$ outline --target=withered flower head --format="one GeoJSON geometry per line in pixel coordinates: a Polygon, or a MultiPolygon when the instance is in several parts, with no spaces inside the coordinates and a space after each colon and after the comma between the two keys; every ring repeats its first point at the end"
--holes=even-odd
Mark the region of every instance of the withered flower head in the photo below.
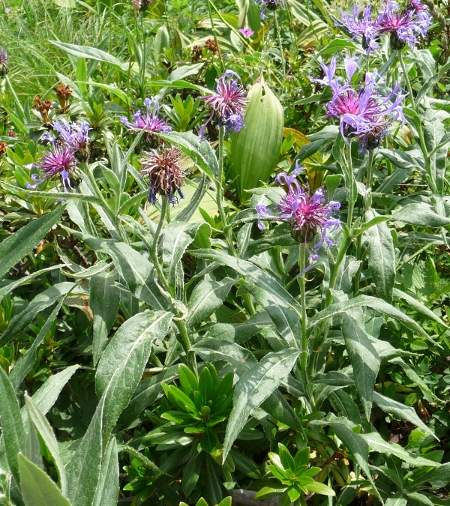
{"type": "Polygon", "coordinates": [[[0,142],[0,157],[4,154],[6,153],[7,148],[7,144],[4,142],[0,142]]]}
{"type": "Polygon", "coordinates": [[[154,150],[147,152],[145,157],[140,160],[142,167],[141,171],[143,175],[148,176],[150,184],[148,196],[148,201],[155,206],[158,194],[164,196],[168,197],[169,202],[173,205],[178,202],[178,197],[185,198],[180,187],[185,185],[184,176],[184,172],[180,164],[181,149],[174,147],[168,148],[163,146],[160,152],[154,150]]]}
{"type": "Polygon", "coordinates": [[[139,11],[144,12],[152,2],[152,0],[132,0],[133,5],[136,11],[139,11]]]}
{"type": "Polygon", "coordinates": [[[69,85],[66,85],[62,83],[58,86],[54,87],[55,92],[60,106],[63,111],[66,111],[68,107],[68,100],[70,96],[71,94],[72,96],[72,91],[69,85]]]}
{"type": "Polygon", "coordinates": [[[40,114],[45,125],[48,125],[49,123],[48,113],[52,107],[52,101],[50,100],[41,100],[39,96],[35,96],[34,99],[33,104],[33,108],[39,111],[40,114]]]}

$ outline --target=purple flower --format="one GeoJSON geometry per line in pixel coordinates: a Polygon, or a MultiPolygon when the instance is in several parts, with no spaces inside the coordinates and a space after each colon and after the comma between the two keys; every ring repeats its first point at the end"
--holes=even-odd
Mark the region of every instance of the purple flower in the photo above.
{"type": "Polygon", "coordinates": [[[402,49],[407,43],[412,50],[417,43],[418,36],[425,37],[431,22],[431,18],[425,7],[417,0],[413,0],[409,6],[401,10],[396,1],[388,1],[384,6],[377,20],[377,25],[379,33],[389,33],[392,48],[397,50],[402,49]]]}
{"type": "Polygon", "coordinates": [[[70,179],[70,175],[75,170],[77,161],[71,148],[66,145],[57,145],[53,144],[50,150],[44,153],[39,163],[32,166],[39,169],[44,173],[43,178],[39,179],[35,173],[31,177],[35,183],[34,185],[27,183],[27,188],[36,189],[38,185],[56,175],[60,175],[64,190],[66,193],[68,191],[67,187],[73,190],[70,179]]]}
{"type": "Polygon", "coordinates": [[[354,88],[350,82],[357,69],[357,64],[355,58],[347,58],[344,63],[347,79],[343,85],[335,76],[336,62],[334,57],[328,68],[322,63],[326,78],[322,80],[314,80],[331,87],[333,97],[327,106],[327,116],[338,118],[340,122],[340,132],[347,143],[349,137],[354,136],[358,137],[361,149],[373,149],[378,147],[382,137],[387,134],[389,128],[393,121],[405,121],[402,110],[401,102],[404,96],[397,84],[387,97],[382,97],[375,89],[378,77],[376,73],[370,72],[366,73],[364,85],[358,89],[354,88]]]}
{"type": "Polygon", "coordinates": [[[53,127],[57,132],[66,145],[72,149],[74,153],[79,155],[82,160],[86,160],[89,155],[89,130],[92,130],[85,121],[78,123],[69,124],[69,122],[63,118],[60,120],[55,120],[53,123],[53,127]]]}
{"type": "Polygon", "coordinates": [[[159,101],[156,99],[145,98],[143,106],[144,104],[145,111],[138,110],[134,113],[132,123],[125,116],[121,116],[120,119],[125,126],[136,132],[143,130],[147,131],[147,140],[149,140],[152,134],[161,132],[164,133],[171,132],[172,129],[165,120],[158,117],[158,113],[160,109],[159,101]]]}
{"type": "Polygon", "coordinates": [[[206,122],[201,128],[200,133],[200,138],[203,139],[206,126],[211,120],[215,113],[219,116],[219,126],[225,126],[227,134],[232,131],[238,132],[245,126],[243,117],[245,107],[247,103],[246,93],[243,87],[240,83],[240,77],[233,71],[227,70],[223,75],[218,78],[217,88],[217,92],[202,98],[205,102],[207,107],[213,110],[211,115],[206,122]]]}
{"type": "Polygon", "coordinates": [[[4,77],[8,72],[8,55],[4,48],[0,46],[0,77],[4,77]]]}
{"type": "Polygon", "coordinates": [[[267,18],[266,12],[265,14],[266,9],[270,11],[274,11],[278,8],[285,8],[285,0],[254,0],[254,3],[260,6],[261,12],[261,16],[262,20],[267,18]]]}
{"type": "Polygon", "coordinates": [[[250,37],[255,33],[249,28],[242,28],[238,31],[245,37],[250,37]]]}
{"type": "Polygon", "coordinates": [[[340,26],[346,28],[351,35],[353,39],[357,38],[361,38],[362,46],[368,53],[374,50],[378,47],[376,40],[378,33],[376,21],[371,17],[372,5],[366,6],[361,15],[361,7],[355,4],[353,11],[353,13],[347,13],[341,11],[342,23],[336,23],[340,26]]]}
{"type": "Polygon", "coordinates": [[[271,220],[286,221],[290,223],[291,233],[298,242],[305,244],[310,254],[310,259],[314,261],[318,259],[318,252],[322,245],[328,246],[334,244],[333,240],[327,235],[341,226],[340,221],[332,216],[340,209],[340,203],[333,201],[325,204],[325,195],[323,189],[319,188],[312,196],[307,185],[303,185],[297,180],[297,176],[304,168],[297,165],[291,175],[283,172],[278,175],[275,181],[287,187],[287,192],[277,205],[277,215],[272,216],[265,204],[259,204],[255,207],[259,215],[258,222],[258,228],[264,231],[264,226],[261,220],[267,219],[271,220]],[[310,248],[310,244],[318,232],[321,236],[318,242],[310,248]]]}

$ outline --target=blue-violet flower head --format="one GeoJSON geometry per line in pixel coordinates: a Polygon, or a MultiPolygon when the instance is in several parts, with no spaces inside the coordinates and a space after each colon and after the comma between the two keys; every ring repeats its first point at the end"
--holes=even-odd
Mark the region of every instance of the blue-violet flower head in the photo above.
{"type": "Polygon", "coordinates": [[[31,177],[35,183],[34,185],[27,183],[27,188],[36,189],[38,185],[56,175],[60,175],[64,190],[66,193],[68,191],[68,187],[73,190],[70,178],[76,167],[77,161],[73,151],[69,146],[53,144],[50,150],[44,153],[40,161],[34,166],[43,172],[43,177],[39,179],[35,173],[31,177]]]}
{"type": "Polygon", "coordinates": [[[71,124],[63,118],[54,120],[53,127],[58,133],[63,142],[73,150],[73,152],[79,156],[80,160],[84,161],[88,159],[89,155],[89,132],[91,129],[87,122],[83,121],[80,123],[75,123],[71,124]]]}
{"type": "Polygon", "coordinates": [[[212,110],[211,115],[206,122],[201,128],[200,133],[200,138],[204,138],[204,132],[207,125],[216,113],[219,119],[219,126],[224,126],[227,133],[233,132],[239,132],[244,126],[244,112],[247,101],[246,93],[240,81],[239,75],[232,71],[228,70],[218,78],[217,87],[217,92],[201,98],[204,100],[207,107],[212,110]]]}
{"type": "Polygon", "coordinates": [[[172,129],[164,119],[159,118],[158,114],[160,109],[159,101],[155,99],[146,98],[143,103],[144,107],[144,111],[139,110],[135,111],[131,123],[125,116],[121,116],[120,119],[124,125],[136,133],[142,130],[147,131],[147,139],[148,141],[153,133],[167,133],[172,131],[172,129]]]}
{"type": "Polygon", "coordinates": [[[338,23],[338,26],[345,27],[353,39],[361,39],[362,46],[368,53],[375,50],[378,46],[377,42],[378,30],[376,20],[372,18],[372,5],[366,6],[361,14],[361,7],[355,4],[353,12],[345,12],[341,11],[342,22],[338,23]]]}
{"type": "Polygon", "coordinates": [[[335,244],[329,233],[341,227],[340,220],[333,216],[340,208],[340,203],[333,201],[326,203],[324,190],[320,188],[311,195],[308,185],[301,185],[296,176],[305,169],[296,165],[295,169],[290,175],[284,172],[278,175],[275,181],[287,188],[287,192],[277,205],[277,215],[272,216],[265,204],[259,204],[255,207],[259,215],[258,224],[259,230],[264,230],[263,220],[276,220],[289,222],[292,235],[296,241],[305,244],[310,254],[311,260],[317,260],[319,250],[323,245],[328,246],[335,244]],[[309,246],[318,232],[320,236],[319,241],[311,247],[309,246]]]}

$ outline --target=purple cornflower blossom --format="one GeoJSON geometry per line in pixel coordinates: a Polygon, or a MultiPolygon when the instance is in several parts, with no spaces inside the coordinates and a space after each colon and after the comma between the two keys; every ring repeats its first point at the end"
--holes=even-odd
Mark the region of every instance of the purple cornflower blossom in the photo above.
{"type": "Polygon", "coordinates": [[[164,133],[171,132],[172,129],[165,120],[158,117],[158,113],[160,109],[159,101],[156,99],[145,98],[144,103],[145,112],[138,110],[134,113],[132,122],[129,121],[127,117],[121,115],[120,119],[125,126],[136,132],[143,130],[147,132],[146,136],[148,141],[152,134],[161,132],[164,133]]]}
{"type": "Polygon", "coordinates": [[[251,37],[254,33],[252,29],[248,28],[242,28],[238,31],[245,37],[251,37]]]}
{"type": "Polygon", "coordinates": [[[78,154],[81,160],[86,160],[89,156],[89,130],[92,130],[84,120],[80,123],[75,123],[71,124],[63,118],[60,120],[55,120],[53,123],[53,127],[67,146],[71,148],[75,154],[78,154]]]}
{"type": "Polygon", "coordinates": [[[361,149],[373,149],[378,147],[382,137],[387,134],[389,128],[393,121],[405,122],[402,110],[401,102],[404,97],[397,83],[387,97],[382,97],[375,89],[378,76],[373,72],[366,72],[364,86],[355,91],[351,83],[352,78],[358,68],[356,58],[345,58],[344,64],[347,76],[347,80],[343,85],[334,77],[336,69],[336,61],[334,57],[329,66],[321,64],[325,74],[325,79],[312,79],[315,81],[330,86],[332,93],[332,99],[327,106],[327,116],[339,118],[341,135],[348,143],[348,137],[353,136],[358,137],[361,149]]]}
{"type": "Polygon", "coordinates": [[[353,11],[348,13],[341,11],[342,23],[336,23],[340,26],[346,28],[349,33],[351,34],[353,39],[361,37],[362,46],[368,53],[375,50],[378,46],[376,39],[378,35],[378,28],[376,22],[372,17],[372,5],[365,6],[361,17],[361,7],[355,4],[353,11]]]}
{"type": "Polygon", "coordinates": [[[260,6],[260,13],[261,19],[266,19],[267,17],[266,12],[265,14],[266,9],[270,11],[274,11],[278,8],[285,8],[285,0],[254,0],[254,3],[260,6]]]}
{"type": "Polygon", "coordinates": [[[56,175],[60,175],[64,190],[66,193],[68,191],[67,187],[73,190],[75,189],[71,185],[70,175],[75,170],[77,162],[74,153],[70,147],[63,144],[57,145],[53,143],[51,149],[44,153],[39,163],[35,165],[32,164],[31,167],[36,167],[44,173],[43,178],[38,178],[36,174],[32,174],[31,177],[35,184],[33,185],[29,183],[26,184],[27,188],[36,189],[38,185],[56,175]]]}
{"type": "Polygon", "coordinates": [[[418,42],[418,36],[425,37],[431,22],[431,18],[429,13],[419,0],[414,0],[408,6],[400,10],[397,2],[393,1],[386,2],[376,22],[378,30],[380,34],[389,33],[392,49],[401,50],[407,43],[412,50],[418,42]]]}
{"type": "Polygon", "coordinates": [[[318,258],[318,251],[323,245],[327,246],[334,245],[334,242],[327,234],[341,227],[340,220],[332,216],[340,209],[340,202],[332,201],[326,204],[324,191],[321,187],[311,196],[308,185],[301,185],[296,177],[306,168],[297,165],[290,175],[282,171],[274,181],[287,188],[287,192],[277,205],[279,214],[272,216],[265,204],[257,204],[256,209],[259,215],[258,222],[258,228],[264,231],[264,226],[261,220],[265,219],[286,221],[290,223],[291,232],[294,239],[305,245],[310,255],[310,260],[315,262],[318,258]],[[318,242],[310,248],[309,244],[314,238],[317,233],[321,234],[318,242]]]}
{"type": "Polygon", "coordinates": [[[207,96],[199,98],[204,100],[208,108],[212,109],[211,115],[203,126],[201,127],[199,135],[201,140],[203,140],[206,127],[216,112],[219,118],[219,126],[225,126],[226,133],[235,132],[239,132],[244,126],[244,110],[247,103],[246,93],[243,87],[240,83],[240,78],[238,74],[230,70],[226,70],[223,75],[218,78],[217,87],[217,92],[207,96]]]}

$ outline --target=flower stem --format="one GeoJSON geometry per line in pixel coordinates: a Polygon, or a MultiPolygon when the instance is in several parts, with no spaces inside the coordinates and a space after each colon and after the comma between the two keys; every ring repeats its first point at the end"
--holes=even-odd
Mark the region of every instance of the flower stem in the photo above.
{"type": "Polygon", "coordinates": [[[300,274],[299,275],[300,298],[301,310],[301,345],[300,368],[303,384],[306,391],[308,384],[307,366],[308,356],[308,345],[307,324],[306,301],[306,280],[304,272],[306,268],[306,259],[307,251],[306,244],[299,244],[299,257],[298,262],[300,274]]]}
{"type": "Polygon", "coordinates": [[[347,146],[347,158],[346,162],[345,167],[347,173],[346,182],[348,186],[348,193],[349,197],[348,200],[347,223],[348,230],[352,230],[352,226],[354,206],[357,198],[357,190],[356,183],[353,171],[352,157],[351,148],[351,142],[350,140],[347,146]]]}
{"type": "Polygon", "coordinates": [[[372,195],[373,165],[374,151],[371,149],[369,152],[368,160],[366,170],[366,194],[365,199],[366,209],[370,208],[372,204],[372,195]]]}
{"type": "Polygon", "coordinates": [[[211,8],[211,0],[207,1],[209,17],[210,17],[211,26],[213,33],[215,45],[217,49],[221,66],[223,73],[225,70],[225,68],[217,36],[214,23],[213,16],[211,8]]]}
{"type": "Polygon", "coordinates": [[[399,50],[398,55],[403,74],[409,94],[409,99],[411,106],[417,117],[415,124],[419,138],[419,143],[425,162],[425,169],[427,177],[427,181],[433,193],[439,194],[434,175],[432,169],[430,156],[426,144],[422,124],[416,103],[414,98],[412,86],[409,77],[409,75],[404,62],[402,52],[399,50]]]}
{"type": "Polygon", "coordinates": [[[281,37],[280,27],[279,26],[277,13],[275,10],[274,14],[275,28],[279,46],[280,55],[282,67],[282,71],[284,80],[285,80],[286,74],[286,68],[284,55],[281,37]]]}

